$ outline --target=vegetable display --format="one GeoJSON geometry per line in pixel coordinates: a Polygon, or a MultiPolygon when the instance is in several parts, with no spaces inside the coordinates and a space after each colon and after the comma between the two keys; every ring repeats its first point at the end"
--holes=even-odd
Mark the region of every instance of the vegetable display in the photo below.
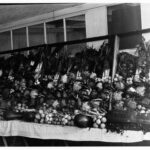
{"type": "Polygon", "coordinates": [[[86,48],[80,52],[76,53],[74,56],[70,56],[62,47],[57,47],[54,49],[47,48],[34,50],[27,54],[16,53],[7,58],[0,57],[0,97],[1,119],[8,120],[12,120],[17,119],[32,122],[66,126],[76,126],[82,128],[97,128],[120,132],[123,130],[132,130],[130,129],[149,131],[150,117],[150,58],[149,60],[150,52],[150,44],[143,41],[138,45],[136,50],[135,55],[125,52],[119,52],[117,56],[117,65],[115,77],[112,79],[113,50],[110,47],[109,43],[104,42],[99,50],[92,48],[86,48]]]}

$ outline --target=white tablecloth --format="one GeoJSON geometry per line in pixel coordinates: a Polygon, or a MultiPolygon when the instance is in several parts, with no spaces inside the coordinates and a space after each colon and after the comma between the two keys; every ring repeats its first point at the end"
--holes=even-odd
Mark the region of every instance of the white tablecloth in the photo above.
{"type": "Polygon", "coordinates": [[[146,133],[145,136],[142,131],[124,131],[123,135],[112,132],[106,132],[106,130],[104,128],[103,130],[94,128],[88,129],[90,128],[83,128],[83,129],[76,127],[63,126],[43,124],[31,123],[19,121],[0,121],[0,136],[20,136],[33,138],[44,139],[57,139],[75,141],[92,141],[111,142],[117,142],[126,143],[139,142],[145,140],[150,140],[150,133],[146,133]]]}

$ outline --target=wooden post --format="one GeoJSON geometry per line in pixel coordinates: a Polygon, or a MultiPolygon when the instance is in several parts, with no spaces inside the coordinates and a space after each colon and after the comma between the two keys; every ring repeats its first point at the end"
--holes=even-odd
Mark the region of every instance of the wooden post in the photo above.
{"type": "MultiPolygon", "coordinates": [[[[64,42],[68,41],[67,40],[67,31],[66,24],[66,20],[67,19],[63,18],[63,23],[64,35],[64,42]]],[[[64,46],[64,52],[66,56],[67,50],[67,45],[64,46]]]]}
{"type": "Polygon", "coordinates": [[[47,44],[47,31],[46,26],[46,22],[44,22],[44,43],[47,44]]]}
{"type": "Polygon", "coordinates": [[[13,50],[13,31],[11,29],[10,33],[11,41],[11,50],[13,50]]]}
{"type": "MultiPolygon", "coordinates": [[[[112,82],[114,78],[114,77],[116,73],[117,63],[117,56],[119,52],[119,42],[120,40],[118,36],[116,34],[114,44],[114,49],[113,62],[112,75],[112,82]]],[[[112,101],[113,95],[111,92],[110,96],[109,105],[109,111],[113,110],[112,109],[112,101]]]]}
{"type": "Polygon", "coordinates": [[[119,50],[119,44],[120,40],[118,36],[117,35],[115,36],[114,49],[113,61],[113,65],[112,76],[112,82],[114,78],[114,77],[116,73],[117,65],[117,57],[119,50]]]}

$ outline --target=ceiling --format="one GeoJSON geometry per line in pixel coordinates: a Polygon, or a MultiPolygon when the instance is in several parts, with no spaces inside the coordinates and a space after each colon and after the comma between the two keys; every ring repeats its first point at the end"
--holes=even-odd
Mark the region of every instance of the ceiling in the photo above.
{"type": "Polygon", "coordinates": [[[43,4],[4,4],[0,4],[0,25],[6,24],[17,21],[23,19],[25,19],[36,16],[48,13],[58,10],[66,8],[71,7],[82,4],[80,3],[49,3],[45,4],[41,3],[43,4]]]}

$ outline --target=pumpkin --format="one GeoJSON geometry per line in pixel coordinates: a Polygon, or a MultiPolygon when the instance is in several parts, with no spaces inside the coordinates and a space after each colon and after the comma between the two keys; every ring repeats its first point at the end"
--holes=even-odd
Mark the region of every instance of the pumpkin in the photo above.
{"type": "Polygon", "coordinates": [[[81,128],[92,127],[93,123],[93,121],[92,117],[81,114],[77,114],[74,119],[74,124],[79,127],[81,128]]]}

